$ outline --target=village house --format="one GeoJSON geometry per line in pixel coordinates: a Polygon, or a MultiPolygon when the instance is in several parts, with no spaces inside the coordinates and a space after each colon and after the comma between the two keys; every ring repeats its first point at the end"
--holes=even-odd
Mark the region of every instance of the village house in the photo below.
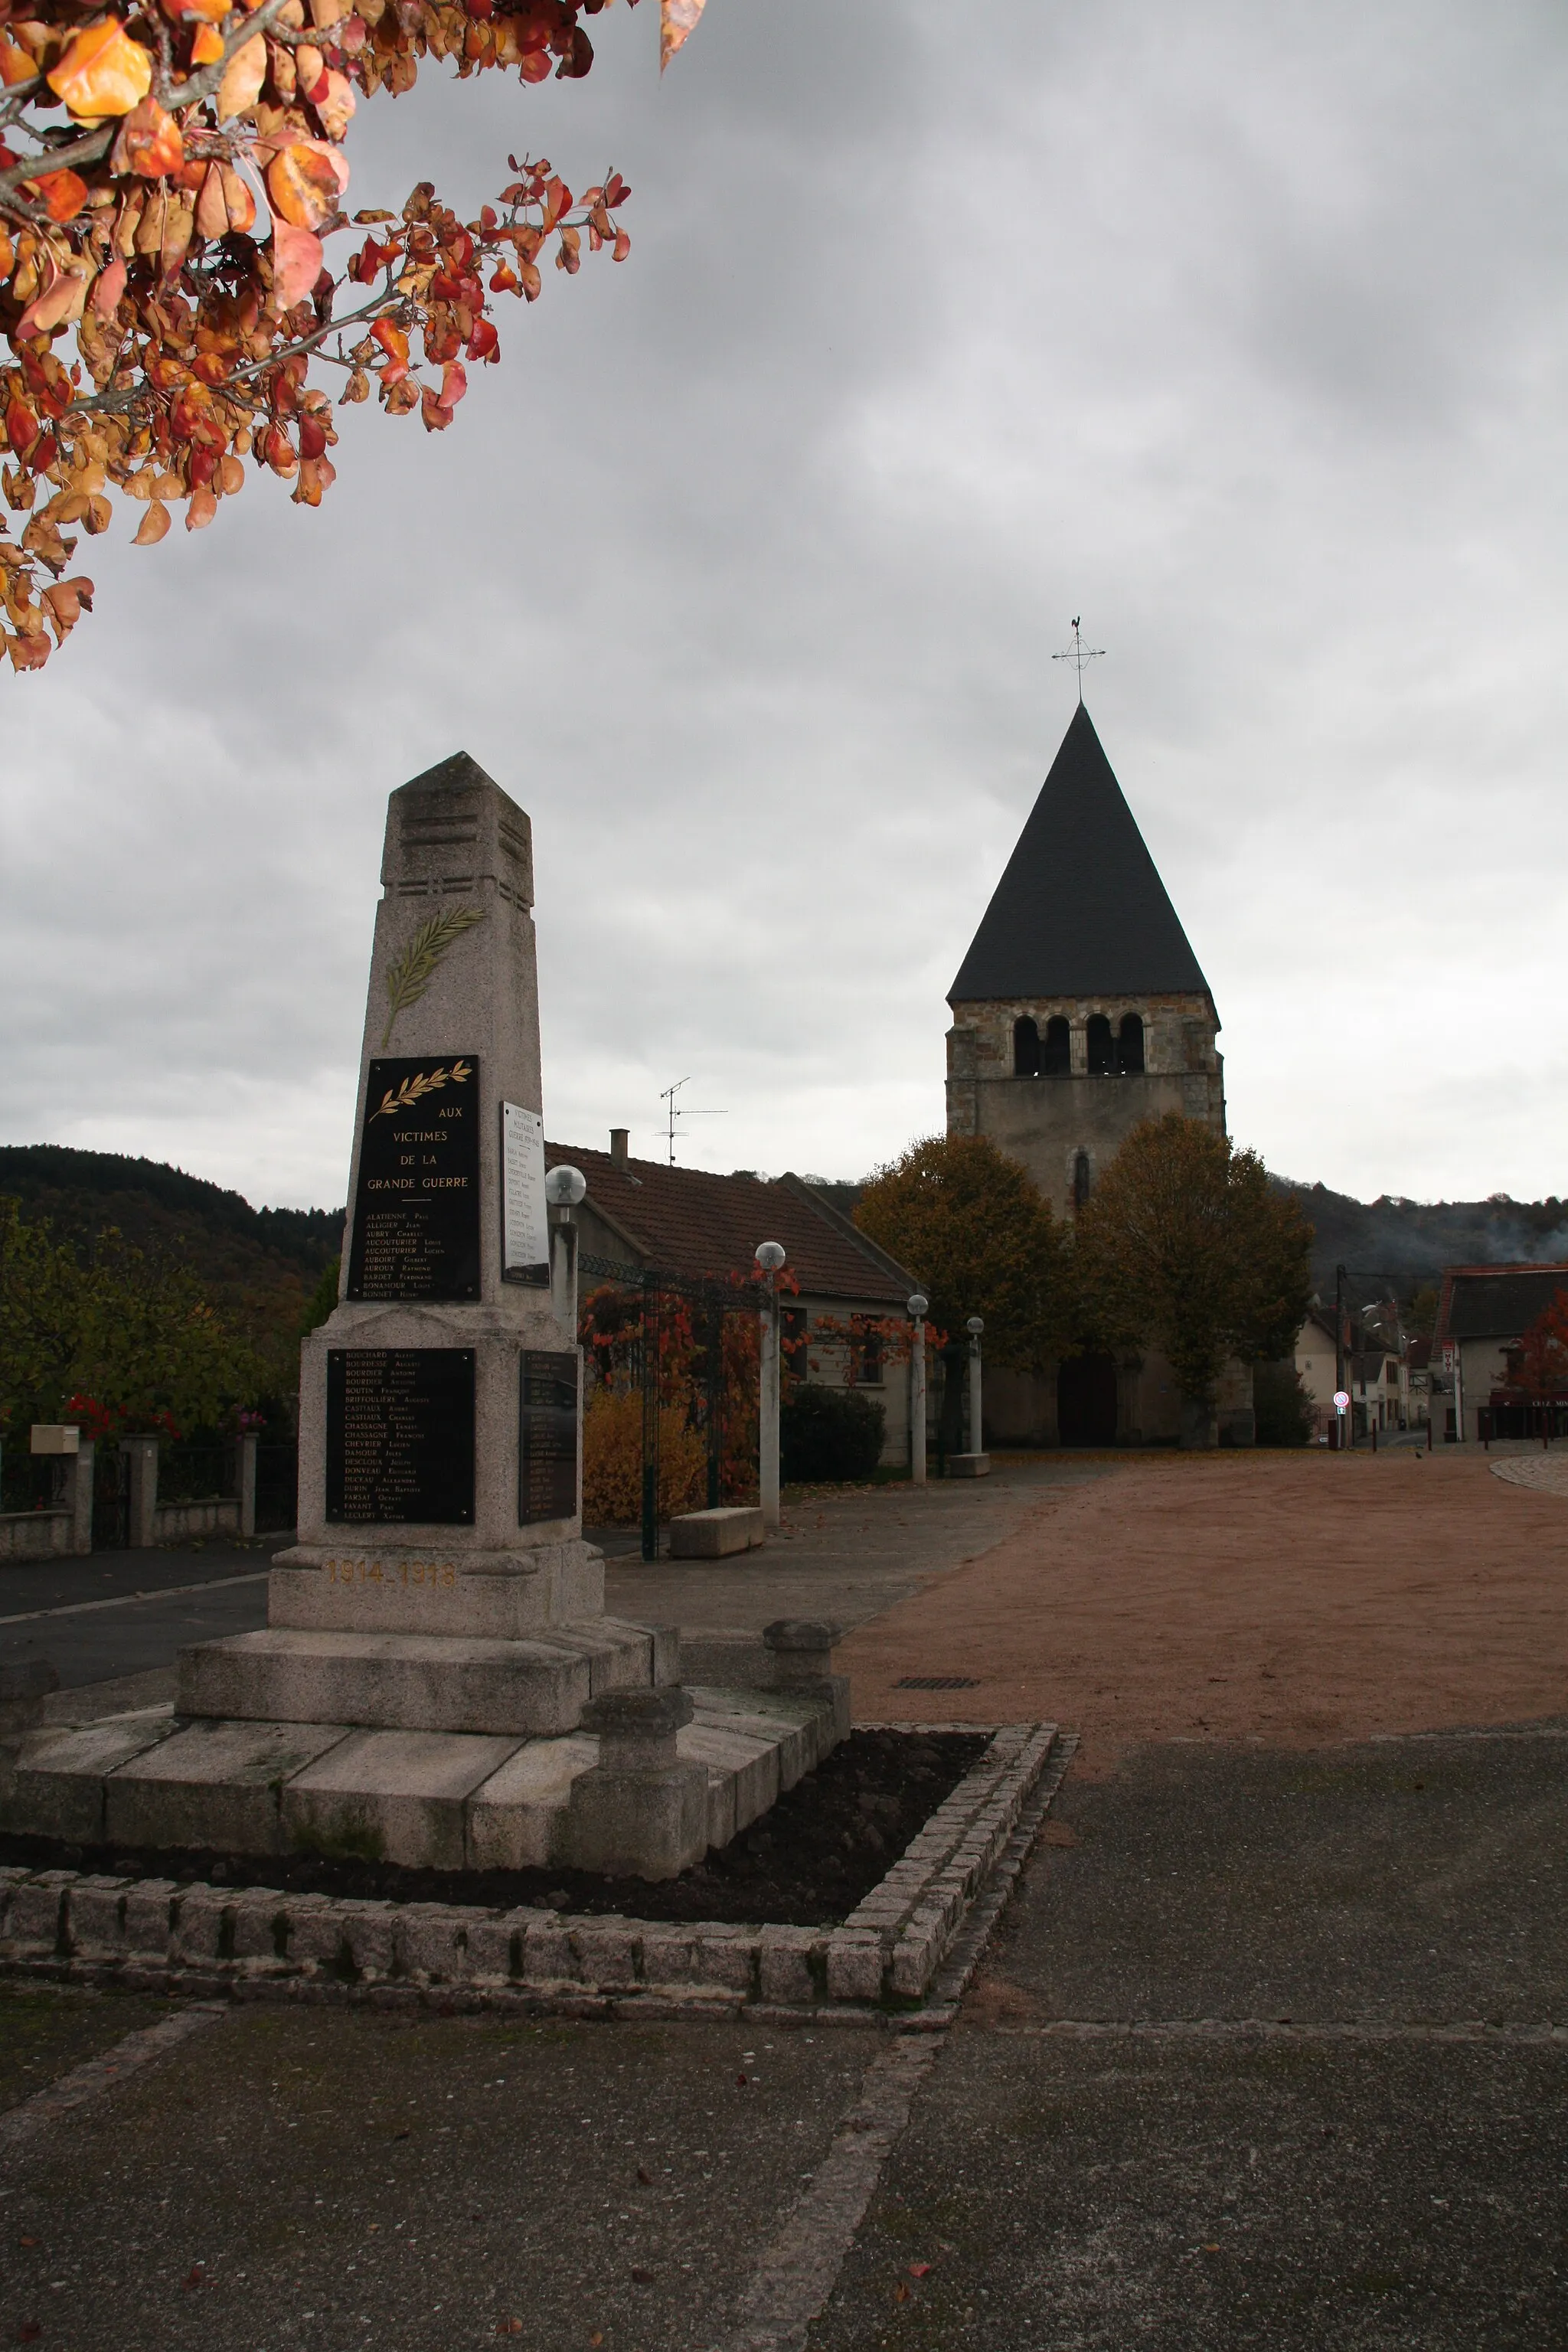
{"type": "Polygon", "coordinates": [[[1479,1443],[1499,1438],[1562,1434],[1568,1426],[1568,1387],[1543,1398],[1523,1383],[1522,1341],[1525,1334],[1568,1286],[1568,1262],[1543,1264],[1516,1263],[1451,1267],[1444,1272],[1431,1357],[1431,1406],[1435,1434],[1452,1442],[1479,1443]]]}
{"type": "Polygon", "coordinates": [[[781,1337],[787,1382],[804,1377],[826,1387],[854,1386],[884,1407],[883,1462],[901,1465],[910,1459],[908,1353],[888,1344],[886,1326],[908,1324],[907,1300],[918,1286],[915,1278],[804,1180],[790,1173],[773,1180],[744,1171],[727,1175],[630,1157],[628,1129],[613,1129],[608,1151],[547,1142],[546,1166],[571,1164],[586,1178],[587,1194],[575,1214],[579,1235],[579,1293],[584,1298],[604,1283],[640,1285],[646,1273],[687,1283],[751,1281],[759,1243],[775,1240],[786,1250],[785,1273],[800,1288],[782,1285],[781,1337]]]}

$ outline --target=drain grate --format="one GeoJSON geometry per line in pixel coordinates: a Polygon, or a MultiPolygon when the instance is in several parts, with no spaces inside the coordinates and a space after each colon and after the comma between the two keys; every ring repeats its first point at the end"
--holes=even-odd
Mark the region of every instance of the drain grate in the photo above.
{"type": "Polygon", "coordinates": [[[942,1690],[979,1687],[979,1678],[958,1675],[912,1675],[900,1678],[894,1685],[895,1688],[920,1690],[942,1690]]]}

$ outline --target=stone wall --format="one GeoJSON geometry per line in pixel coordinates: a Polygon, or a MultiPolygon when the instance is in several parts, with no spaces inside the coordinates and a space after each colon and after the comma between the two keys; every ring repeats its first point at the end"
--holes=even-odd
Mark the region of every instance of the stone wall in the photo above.
{"type": "Polygon", "coordinates": [[[0,1559],[31,1559],[68,1554],[72,1549],[73,1514],[67,1509],[0,1514],[0,1559]]]}

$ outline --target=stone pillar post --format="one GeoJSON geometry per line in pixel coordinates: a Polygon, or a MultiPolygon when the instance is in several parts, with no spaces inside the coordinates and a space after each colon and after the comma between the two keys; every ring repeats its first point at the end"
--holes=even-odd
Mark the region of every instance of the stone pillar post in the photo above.
{"type": "Polygon", "coordinates": [[[256,1432],[244,1432],[238,1441],[238,1470],[239,1532],[243,1538],[254,1538],[256,1531],[257,1504],[257,1475],[259,1437],[256,1432]]]}
{"type": "Polygon", "coordinates": [[[760,1412],[759,1463],[760,1499],[765,1528],[777,1528],[781,1522],[780,1479],[780,1327],[775,1276],[787,1255],[782,1244],[763,1241],[754,1254],[765,1277],[760,1313],[760,1412]]]}
{"type": "Polygon", "coordinates": [[[159,1454],[160,1440],[153,1434],[122,1438],[120,1445],[128,1457],[130,1483],[129,1542],[132,1548],[152,1548],[155,1543],[159,1454]]]}
{"type": "Polygon", "coordinates": [[[685,1689],[640,1687],[613,1691],[589,1702],[582,1717],[582,1728],[599,1737],[599,1762],[574,1780],[558,1858],[576,1867],[652,1879],[670,1878],[702,1857],[707,1848],[707,1772],[704,1765],[679,1758],[678,1732],[693,1717],[693,1701],[685,1689]]]}
{"type": "Polygon", "coordinates": [[[926,1355],[924,1313],[923,1307],[912,1317],[909,1391],[910,1475],[913,1485],[924,1485],[927,1481],[926,1458],[926,1355]]]}
{"type": "Polygon", "coordinates": [[[66,1499],[72,1519],[69,1550],[74,1556],[90,1555],[92,1548],[95,1445],[92,1440],[83,1437],[77,1454],[67,1457],[66,1499]]]}
{"type": "Polygon", "coordinates": [[[781,1620],[765,1626],[762,1639],[769,1659],[768,1685],[776,1690],[820,1698],[830,1694],[834,1704],[836,1738],[847,1738],[850,1728],[849,1679],[833,1672],[834,1650],[844,1631],[836,1622],[822,1620],[781,1620]]]}
{"type": "Polygon", "coordinates": [[[969,1450],[973,1455],[984,1454],[982,1361],[981,1340],[983,1323],[979,1317],[970,1318],[966,1326],[969,1336],[968,1364],[968,1384],[969,1450]]]}

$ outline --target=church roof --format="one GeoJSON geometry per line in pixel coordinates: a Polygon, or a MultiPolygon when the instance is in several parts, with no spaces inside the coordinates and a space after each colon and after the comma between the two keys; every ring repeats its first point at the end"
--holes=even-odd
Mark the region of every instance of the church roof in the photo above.
{"type": "Polygon", "coordinates": [[[1080,702],[951,991],[948,1001],[1210,992],[1085,707],[1080,702]]]}

